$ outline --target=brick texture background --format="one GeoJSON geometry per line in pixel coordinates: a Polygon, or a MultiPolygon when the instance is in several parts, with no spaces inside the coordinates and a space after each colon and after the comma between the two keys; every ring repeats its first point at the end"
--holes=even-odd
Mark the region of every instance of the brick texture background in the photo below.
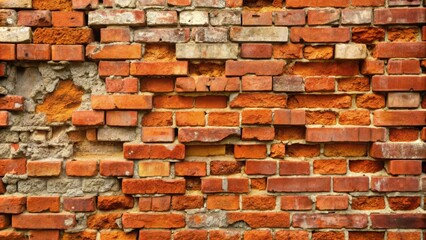
{"type": "Polygon", "coordinates": [[[426,239],[426,176],[426,43],[426,1],[418,0],[64,0],[0,0],[0,177],[0,240],[113,240],[328,240],[417,240],[426,239]]]}

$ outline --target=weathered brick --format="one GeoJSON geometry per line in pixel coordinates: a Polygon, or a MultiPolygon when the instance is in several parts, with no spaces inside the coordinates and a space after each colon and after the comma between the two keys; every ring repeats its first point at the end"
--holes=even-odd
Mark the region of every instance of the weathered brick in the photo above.
{"type": "Polygon", "coordinates": [[[257,44],[243,43],[241,46],[241,52],[240,54],[242,58],[260,58],[258,59],[267,58],[271,58],[272,56],[272,45],[270,44],[257,44]]]}
{"type": "Polygon", "coordinates": [[[426,43],[422,42],[410,43],[396,42],[398,43],[377,43],[374,50],[373,55],[378,58],[422,58],[426,57],[426,43]]]}
{"type": "Polygon", "coordinates": [[[348,228],[361,229],[367,227],[368,223],[368,219],[367,215],[363,214],[336,214],[330,213],[332,214],[297,214],[293,215],[293,219],[292,227],[315,228],[331,228],[335,229],[344,228],[348,228]]]}
{"type": "Polygon", "coordinates": [[[350,42],[350,28],[322,28],[292,27],[291,30],[290,38],[292,42],[316,42],[320,43],[335,42],[350,42]]]}
{"type": "Polygon", "coordinates": [[[170,174],[170,163],[168,162],[139,162],[139,164],[138,175],[142,177],[164,176],[169,176],[170,174]]]}
{"type": "Polygon", "coordinates": [[[91,95],[91,104],[93,109],[98,110],[112,110],[116,109],[137,110],[141,110],[152,109],[152,96],[146,95],[91,95]]]}
{"type": "Polygon", "coordinates": [[[184,11],[180,12],[179,19],[179,23],[184,26],[187,25],[193,26],[194,25],[200,25],[198,26],[208,25],[209,23],[209,13],[206,11],[198,11],[192,10],[194,11],[184,11]]]}
{"type": "Polygon", "coordinates": [[[307,128],[306,133],[306,141],[311,142],[362,142],[366,141],[368,142],[385,141],[386,132],[384,128],[368,128],[364,127],[352,128],[344,127],[346,128],[307,128]]]}
{"type": "Polygon", "coordinates": [[[339,24],[340,18],[340,10],[338,9],[323,9],[319,10],[309,10],[307,16],[307,21],[308,25],[334,25],[339,24]]]}
{"type": "Polygon", "coordinates": [[[367,58],[367,48],[365,44],[336,44],[335,49],[335,59],[363,59],[367,58]]]}
{"type": "Polygon", "coordinates": [[[398,111],[393,111],[389,110],[389,111],[378,110],[374,112],[374,121],[373,121],[375,126],[422,126],[426,125],[426,111],[402,111],[404,110],[398,111]]]}
{"type": "Polygon", "coordinates": [[[26,197],[22,197],[18,196],[14,197],[15,196],[3,196],[1,197],[0,198],[0,212],[3,213],[14,214],[18,214],[23,213],[26,207],[26,197]]]}
{"type": "Polygon", "coordinates": [[[237,42],[288,42],[288,27],[273,27],[275,28],[269,27],[231,27],[230,32],[230,40],[237,42]]]}
{"type": "Polygon", "coordinates": [[[273,12],[273,21],[275,25],[290,26],[292,26],[305,25],[306,21],[306,14],[304,10],[286,10],[284,11],[277,11],[273,12]]]}
{"type": "Polygon", "coordinates": [[[285,212],[228,212],[227,215],[227,222],[230,224],[240,221],[243,221],[253,228],[285,228],[290,226],[290,215],[285,212]]]}
{"type": "Polygon", "coordinates": [[[22,26],[35,27],[40,27],[51,26],[52,24],[52,17],[50,11],[44,10],[24,10],[18,12],[18,25],[22,26]]]}
{"type": "Polygon", "coordinates": [[[59,176],[61,172],[62,165],[62,161],[52,160],[41,160],[37,161],[31,161],[27,162],[27,174],[30,176],[42,177],[53,176],[59,176]]]}
{"type": "Polygon", "coordinates": [[[110,9],[106,10],[100,10],[90,11],[88,15],[88,24],[92,26],[103,25],[122,25],[143,26],[146,24],[145,19],[145,12],[142,10],[129,10],[115,9],[113,10],[110,9]]]}
{"type": "Polygon", "coordinates": [[[46,213],[47,214],[28,214],[12,215],[12,227],[19,229],[67,229],[73,227],[76,223],[75,214],[61,213],[50,214],[46,213]]]}
{"type": "Polygon", "coordinates": [[[29,27],[0,27],[0,42],[12,43],[29,42],[31,41],[31,28],[29,27]]]}
{"type": "Polygon", "coordinates": [[[159,214],[137,213],[124,213],[122,219],[124,228],[181,228],[185,226],[185,220],[183,214],[175,214],[169,213],[159,214]]]}
{"type": "Polygon", "coordinates": [[[190,38],[190,32],[189,28],[166,29],[156,28],[154,29],[140,29],[135,31],[134,34],[134,41],[139,42],[149,42],[147,43],[156,42],[174,43],[183,42],[188,42],[190,38]]]}
{"type": "Polygon", "coordinates": [[[0,3],[0,8],[31,8],[32,6],[32,0],[18,0],[20,1],[12,0],[2,0],[0,3]]]}
{"type": "Polygon", "coordinates": [[[176,46],[176,58],[179,59],[236,59],[238,56],[238,44],[229,43],[225,44],[218,44],[196,43],[197,44],[191,43],[181,44],[177,43],[176,46]]]}
{"type": "Polygon", "coordinates": [[[158,145],[152,144],[125,144],[123,152],[124,152],[124,157],[128,159],[150,159],[148,158],[157,159],[165,159],[169,158],[172,159],[176,159],[180,160],[185,158],[185,146],[181,144],[158,145]]]}
{"type": "Polygon", "coordinates": [[[390,8],[388,9],[374,9],[374,24],[378,25],[385,24],[415,24],[426,23],[426,8],[418,8],[414,9],[406,8],[390,8]]]}
{"type": "Polygon", "coordinates": [[[320,1],[314,0],[301,1],[299,0],[289,0],[286,2],[286,6],[292,8],[314,7],[348,7],[351,1],[347,0],[318,0],[320,1]]]}
{"type": "Polygon", "coordinates": [[[234,136],[239,136],[241,133],[239,128],[180,128],[178,136],[179,142],[183,143],[194,142],[219,142],[229,137],[234,136]]]}
{"type": "Polygon", "coordinates": [[[33,34],[33,42],[37,44],[43,44],[64,45],[88,44],[93,41],[94,37],[93,30],[90,28],[62,28],[36,28],[33,34]]]}
{"type": "Polygon", "coordinates": [[[286,177],[282,177],[278,178],[268,178],[268,191],[271,192],[326,192],[330,191],[331,187],[330,178],[328,177],[302,177],[298,178],[286,177]]]}
{"type": "Polygon", "coordinates": [[[372,21],[372,13],[370,9],[346,9],[342,10],[342,24],[352,24],[350,25],[357,24],[370,24],[372,21]]]}
{"type": "Polygon", "coordinates": [[[100,163],[100,167],[99,171],[101,176],[133,176],[134,163],[132,161],[112,160],[101,160],[100,163]]]}
{"type": "Polygon", "coordinates": [[[265,26],[272,25],[272,12],[265,12],[261,13],[253,11],[243,11],[242,16],[242,25],[245,26],[265,26]]]}
{"type": "Polygon", "coordinates": [[[173,25],[177,25],[178,19],[177,12],[175,11],[147,11],[146,15],[147,19],[147,25],[150,26],[156,26],[173,25]]]}
{"type": "Polygon", "coordinates": [[[372,81],[372,87],[373,91],[425,91],[426,87],[424,84],[426,77],[422,76],[373,76],[372,81]]]}
{"type": "Polygon", "coordinates": [[[67,197],[63,199],[63,209],[67,211],[76,212],[90,212],[95,211],[96,207],[95,201],[95,197],[67,197]]]}
{"type": "Polygon", "coordinates": [[[372,228],[377,229],[397,228],[402,229],[420,229],[425,228],[425,214],[371,214],[372,228]]]}

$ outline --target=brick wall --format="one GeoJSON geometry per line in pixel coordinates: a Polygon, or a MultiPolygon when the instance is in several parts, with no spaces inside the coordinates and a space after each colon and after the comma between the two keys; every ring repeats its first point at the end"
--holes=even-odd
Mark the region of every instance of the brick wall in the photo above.
{"type": "Polygon", "coordinates": [[[303,240],[426,239],[426,197],[426,168],[421,161],[426,159],[426,1],[416,0],[70,0],[0,0],[0,177],[0,239],[58,240],[137,240],[303,240]]]}

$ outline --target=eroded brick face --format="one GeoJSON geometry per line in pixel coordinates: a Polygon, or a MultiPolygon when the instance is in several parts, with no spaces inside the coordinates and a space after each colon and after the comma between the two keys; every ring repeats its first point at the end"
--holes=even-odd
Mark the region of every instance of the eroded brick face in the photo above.
{"type": "Polygon", "coordinates": [[[357,240],[426,239],[426,198],[426,93],[426,2],[417,0],[0,0],[0,179],[0,239],[59,240],[306,240],[357,240]]]}

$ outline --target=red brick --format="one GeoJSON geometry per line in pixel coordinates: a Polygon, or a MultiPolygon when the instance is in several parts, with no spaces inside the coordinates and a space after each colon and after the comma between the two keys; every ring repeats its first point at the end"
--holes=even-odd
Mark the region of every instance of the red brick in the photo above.
{"type": "Polygon", "coordinates": [[[245,126],[242,130],[242,140],[248,140],[267,141],[274,140],[275,135],[275,131],[274,128],[270,127],[252,127],[246,128],[245,126]]]}
{"type": "Polygon", "coordinates": [[[91,95],[91,104],[93,109],[98,110],[111,110],[116,109],[137,110],[141,110],[152,109],[152,96],[148,95],[91,95]]]}
{"type": "Polygon", "coordinates": [[[127,27],[110,27],[106,28],[102,28],[100,33],[101,35],[101,42],[104,43],[123,42],[130,42],[130,29],[127,27]]]}
{"type": "Polygon", "coordinates": [[[301,42],[325,43],[332,42],[350,42],[350,28],[328,28],[330,27],[320,28],[298,27],[292,27],[291,30],[290,37],[291,41],[296,43],[301,42]]]}
{"type": "Polygon", "coordinates": [[[374,24],[379,25],[386,24],[384,25],[397,24],[417,24],[426,23],[426,8],[391,8],[387,9],[374,9],[374,24]]]}
{"type": "Polygon", "coordinates": [[[418,138],[419,133],[418,129],[412,128],[393,128],[389,129],[389,140],[393,142],[405,142],[416,141],[418,138]]]}
{"type": "Polygon", "coordinates": [[[101,210],[109,210],[124,209],[128,209],[133,208],[134,204],[134,198],[131,196],[123,195],[125,196],[98,196],[97,201],[97,208],[101,210]]]}
{"type": "Polygon", "coordinates": [[[357,107],[362,108],[373,109],[377,109],[385,107],[385,99],[384,95],[378,94],[376,94],[372,94],[357,95],[356,98],[356,103],[357,107]]]}
{"type": "Polygon", "coordinates": [[[182,230],[175,232],[173,235],[173,239],[176,240],[207,240],[208,238],[208,234],[207,230],[182,230]]]}
{"type": "Polygon", "coordinates": [[[241,88],[242,86],[242,91],[272,91],[272,77],[268,76],[243,76],[242,79],[242,83],[241,88]]]}
{"type": "Polygon", "coordinates": [[[72,124],[76,126],[95,126],[104,125],[105,123],[105,115],[103,111],[91,111],[88,110],[84,111],[77,111],[73,112],[72,117],[72,124]]]}
{"type": "Polygon", "coordinates": [[[94,9],[98,7],[99,0],[72,0],[72,5],[73,9],[94,9]]]}
{"type": "Polygon", "coordinates": [[[369,190],[369,178],[367,177],[333,177],[333,190],[336,192],[365,192],[369,190]]]}
{"type": "Polygon", "coordinates": [[[171,238],[171,232],[167,230],[143,230],[143,229],[139,231],[139,240],[170,240],[171,238]]]}
{"type": "Polygon", "coordinates": [[[6,96],[0,97],[0,110],[19,111],[24,110],[24,97],[20,96],[8,95],[6,96]]]}
{"type": "Polygon", "coordinates": [[[96,210],[96,208],[95,197],[75,197],[73,198],[69,197],[65,197],[63,200],[63,208],[65,211],[78,212],[91,212],[96,210]]]}
{"type": "Polygon", "coordinates": [[[67,176],[71,176],[78,177],[76,176],[82,177],[86,177],[93,176],[97,175],[98,171],[97,166],[97,161],[85,161],[81,160],[81,161],[76,160],[66,161],[66,172],[67,176]]]}
{"type": "Polygon", "coordinates": [[[363,173],[374,173],[380,171],[384,168],[384,163],[383,161],[369,160],[350,160],[349,163],[349,167],[350,171],[354,172],[363,173]]]}
{"type": "Polygon", "coordinates": [[[247,196],[242,196],[242,209],[247,210],[271,210],[275,209],[276,203],[276,198],[275,196],[263,195],[251,195],[247,196]]]}
{"type": "Polygon", "coordinates": [[[51,212],[59,212],[60,206],[60,201],[59,197],[45,197],[29,196],[27,199],[27,208],[28,212],[38,213],[39,212],[46,212],[44,211],[51,212]]]}
{"type": "Polygon", "coordinates": [[[340,10],[336,9],[328,9],[324,10],[308,10],[308,17],[307,19],[308,25],[330,25],[339,24],[340,16],[340,10]]]}
{"type": "Polygon", "coordinates": [[[181,143],[196,142],[219,142],[229,137],[234,136],[239,136],[240,134],[240,129],[238,128],[180,128],[178,138],[181,143]]]}
{"type": "Polygon", "coordinates": [[[53,11],[52,14],[52,22],[54,27],[81,27],[85,26],[85,16],[84,12],[74,11],[69,12],[61,11],[53,11]]]}
{"type": "Polygon", "coordinates": [[[392,159],[422,159],[426,157],[426,144],[420,143],[374,143],[371,147],[370,152],[370,156],[375,158],[392,159]]]}
{"type": "MultiPolygon", "coordinates": [[[[240,232],[232,230],[210,230],[209,232],[210,240],[239,240],[241,239],[240,232]]],[[[230,0],[226,0],[228,1],[226,2],[230,1],[230,0]]],[[[235,0],[231,0],[232,1],[234,1],[235,0]]],[[[239,0],[236,0],[237,1],[239,0]]]]}
{"type": "Polygon", "coordinates": [[[310,173],[310,166],[309,162],[297,161],[280,161],[279,164],[279,175],[309,175],[310,173]]]}
{"type": "Polygon", "coordinates": [[[181,144],[157,145],[153,144],[148,145],[146,144],[126,144],[123,151],[124,153],[124,157],[128,159],[165,159],[169,158],[172,159],[176,159],[180,160],[185,158],[185,146],[181,144]]]}
{"type": "Polygon", "coordinates": [[[47,213],[43,214],[28,214],[12,215],[12,227],[19,229],[67,229],[73,227],[76,223],[75,215],[66,213],[58,213],[52,214],[47,213]]]}
{"type": "Polygon", "coordinates": [[[145,142],[152,142],[150,143],[157,142],[173,142],[175,138],[175,132],[174,128],[166,127],[144,127],[142,130],[142,141],[145,142]]]}
{"type": "Polygon", "coordinates": [[[305,91],[308,92],[334,92],[335,90],[335,79],[330,77],[307,77],[309,78],[305,78],[305,91]]]}
{"type": "Polygon", "coordinates": [[[159,214],[137,213],[124,213],[122,219],[124,229],[125,228],[181,228],[185,226],[185,220],[184,215],[180,214],[175,214],[169,213],[159,214]]]}
{"type": "Polygon", "coordinates": [[[351,1],[347,0],[308,0],[304,1],[296,0],[287,0],[286,5],[286,7],[293,8],[313,7],[348,7],[351,1]]]}
{"type": "Polygon", "coordinates": [[[375,91],[426,91],[426,87],[423,83],[426,81],[426,77],[422,76],[373,76],[372,81],[372,90],[375,91]]]}
{"type": "Polygon", "coordinates": [[[100,61],[98,66],[98,70],[99,76],[103,77],[115,75],[116,76],[128,76],[130,73],[130,65],[128,62],[120,61],[100,61]]]}
{"type": "Polygon", "coordinates": [[[205,176],[207,175],[206,164],[205,162],[177,162],[179,163],[175,163],[175,175],[178,176],[205,176]]]}
{"type": "Polygon", "coordinates": [[[384,209],[385,207],[385,200],[383,196],[360,196],[356,197],[352,197],[352,209],[355,210],[375,210],[384,209]]]}
{"type": "Polygon", "coordinates": [[[21,175],[26,173],[26,159],[0,159],[0,176],[4,176],[7,174],[12,174],[21,175]]]}
{"type": "Polygon", "coordinates": [[[167,4],[169,5],[176,6],[187,6],[191,5],[191,0],[167,0],[167,4]]]}
{"type": "Polygon", "coordinates": [[[306,133],[306,141],[311,142],[368,142],[385,141],[386,132],[384,128],[379,128],[357,127],[358,128],[350,127],[344,128],[307,128],[306,133]]]}
{"type": "Polygon", "coordinates": [[[276,60],[276,61],[265,60],[251,61],[235,61],[230,60],[226,61],[225,72],[226,76],[242,76],[248,74],[254,74],[260,76],[270,76],[279,75],[283,73],[284,65],[285,67],[285,62],[276,60]]]}
{"type": "Polygon", "coordinates": [[[296,227],[303,228],[333,228],[331,229],[348,228],[359,229],[364,228],[368,226],[368,216],[364,214],[337,214],[331,213],[329,214],[297,214],[293,215],[293,221],[292,226],[298,228],[296,227]]]}
{"type": "Polygon", "coordinates": [[[26,205],[26,197],[18,196],[1,196],[0,199],[0,213],[17,214],[24,212],[26,205]]]}
{"type": "Polygon", "coordinates": [[[242,25],[245,26],[267,26],[272,25],[272,12],[265,12],[247,11],[243,11],[242,14],[242,25]]]}
{"type": "Polygon", "coordinates": [[[366,7],[371,6],[384,6],[385,2],[385,0],[352,0],[352,6],[362,6],[366,7]]]}
{"type": "Polygon", "coordinates": [[[283,212],[227,212],[227,223],[232,224],[236,222],[243,221],[248,224],[251,228],[286,228],[290,226],[290,217],[289,213],[283,212]]]}
{"type": "Polygon", "coordinates": [[[407,43],[403,43],[397,42],[399,43],[377,43],[373,53],[374,57],[387,59],[388,58],[426,58],[426,42],[407,43]]]}
{"type": "Polygon", "coordinates": [[[306,123],[305,116],[305,110],[291,110],[281,109],[279,110],[275,110],[274,113],[274,117],[273,124],[276,125],[303,125],[306,123]]]}
{"type": "Polygon", "coordinates": [[[240,93],[238,96],[233,99],[230,103],[230,107],[233,108],[281,108],[286,106],[287,102],[287,97],[281,94],[258,93],[240,93]]]}
{"type": "Polygon", "coordinates": [[[415,192],[419,191],[419,179],[415,177],[372,177],[371,180],[371,187],[372,191],[381,192],[415,192]]]}
{"type": "Polygon", "coordinates": [[[328,159],[326,160],[315,160],[314,163],[314,173],[327,175],[328,174],[346,174],[346,169],[347,167],[346,160],[332,159],[328,159]]]}
{"type": "Polygon", "coordinates": [[[194,99],[195,98],[186,96],[168,95],[158,95],[153,97],[154,108],[166,108],[175,109],[192,108],[194,105],[194,99]]]}
{"type": "Polygon", "coordinates": [[[404,239],[411,240],[416,240],[421,239],[421,232],[390,232],[390,230],[387,234],[387,236],[388,240],[400,240],[404,239]]]}
{"type": "Polygon", "coordinates": [[[172,78],[143,78],[141,82],[141,86],[140,87],[142,92],[173,92],[174,88],[174,79],[172,78]]]}
{"type": "Polygon", "coordinates": [[[275,239],[278,240],[287,240],[291,239],[300,240],[308,240],[309,238],[309,232],[305,231],[286,230],[280,230],[275,233],[275,239]]]}
{"type": "Polygon", "coordinates": [[[244,232],[243,237],[246,240],[257,240],[261,239],[262,240],[272,240],[272,234],[270,230],[249,230],[244,232]]]}
{"type": "Polygon", "coordinates": [[[274,44],[273,47],[273,57],[277,59],[298,59],[303,58],[303,49],[304,45],[302,44],[274,44]]]}
{"type": "Polygon", "coordinates": [[[0,60],[8,61],[12,61],[16,60],[16,52],[15,54],[16,49],[16,45],[14,44],[7,44],[4,43],[0,44],[0,60]]]}
{"type": "Polygon", "coordinates": [[[207,209],[213,210],[211,209],[231,210],[238,210],[239,208],[239,196],[237,195],[228,195],[224,196],[220,195],[208,195],[207,198],[206,203],[207,209]]]}
{"type": "Polygon", "coordinates": [[[411,197],[407,197],[403,196],[404,197],[388,197],[388,201],[389,205],[390,208],[395,211],[400,210],[412,210],[416,209],[421,206],[420,205],[421,197],[417,197],[415,196],[411,197]]]}
{"type": "Polygon", "coordinates": [[[62,173],[61,172],[62,161],[50,160],[41,160],[37,161],[31,161],[27,162],[27,172],[28,176],[46,177],[51,176],[58,176],[62,173]]]}
{"type": "Polygon", "coordinates": [[[134,162],[130,161],[114,160],[101,160],[100,163],[100,172],[101,176],[122,176],[124,177],[129,176],[133,176],[134,162]]]}
{"type": "Polygon", "coordinates": [[[198,108],[226,108],[227,106],[228,97],[226,96],[199,96],[195,98],[195,107],[198,108]]]}
{"type": "Polygon", "coordinates": [[[97,60],[101,59],[104,60],[117,60],[136,59],[140,59],[142,56],[142,48],[141,44],[123,44],[105,45],[91,44],[86,47],[86,56],[92,59],[97,60]]]}
{"type": "Polygon", "coordinates": [[[188,61],[178,61],[176,62],[132,62],[130,71],[132,75],[139,76],[169,76],[167,75],[175,76],[184,75],[188,74],[188,61]]]}
{"type": "Polygon", "coordinates": [[[304,10],[286,10],[284,11],[277,11],[273,12],[273,20],[274,24],[280,26],[280,25],[284,26],[288,26],[305,25],[306,21],[306,14],[304,10]]]}
{"type": "Polygon", "coordinates": [[[29,240],[47,240],[45,239],[54,240],[58,240],[60,239],[59,236],[60,235],[58,230],[33,230],[28,233],[29,240]]]}
{"type": "Polygon", "coordinates": [[[204,193],[223,193],[227,192],[234,193],[245,193],[249,192],[249,183],[248,179],[244,178],[203,178],[201,181],[201,191],[204,193]]]}
{"type": "Polygon", "coordinates": [[[230,175],[238,173],[240,173],[243,164],[242,162],[232,161],[212,161],[210,164],[210,174],[213,175],[230,175]]]}
{"type": "Polygon", "coordinates": [[[291,157],[315,157],[320,155],[320,145],[296,144],[290,144],[292,145],[287,145],[287,149],[286,150],[287,154],[291,157]]]}
{"type": "Polygon", "coordinates": [[[277,171],[277,162],[275,161],[264,161],[266,160],[259,161],[247,160],[245,166],[245,171],[247,175],[275,175],[277,171]]]}
{"type": "Polygon", "coordinates": [[[106,124],[112,126],[136,126],[137,124],[137,112],[135,111],[108,111],[106,114],[106,124]]]}
{"type": "Polygon", "coordinates": [[[22,26],[37,27],[47,27],[52,25],[52,17],[50,11],[44,10],[23,10],[18,12],[18,25],[22,26]]]}
{"type": "Polygon", "coordinates": [[[185,193],[185,180],[183,179],[164,180],[160,179],[124,179],[122,185],[122,192],[125,194],[181,194],[185,193]]]}
{"type": "Polygon", "coordinates": [[[272,110],[258,109],[253,110],[249,109],[243,109],[242,112],[242,124],[271,124],[272,122],[272,110]]]}
{"type": "Polygon", "coordinates": [[[392,59],[388,61],[387,70],[388,74],[419,74],[421,73],[420,62],[417,60],[396,60],[392,59]]]}
{"type": "Polygon", "coordinates": [[[185,195],[183,196],[172,196],[172,209],[174,210],[178,210],[193,209],[202,208],[204,204],[204,200],[203,196],[195,195],[191,195],[189,196],[185,195]]]}
{"type": "Polygon", "coordinates": [[[50,45],[48,44],[18,44],[17,47],[17,60],[39,61],[42,61],[51,60],[51,52],[50,45]]]}
{"type": "Polygon", "coordinates": [[[348,209],[349,203],[349,199],[347,195],[338,196],[334,196],[328,195],[327,196],[323,195],[324,196],[317,196],[316,199],[316,208],[319,210],[344,210],[348,209]]]}
{"type": "Polygon", "coordinates": [[[238,159],[243,158],[259,158],[257,159],[265,158],[266,156],[267,150],[266,145],[235,145],[234,148],[234,157],[238,159]]]}
{"type": "Polygon", "coordinates": [[[311,210],[312,208],[313,203],[311,199],[307,196],[281,196],[281,210],[311,210]]]}
{"type": "Polygon", "coordinates": [[[106,87],[106,91],[109,93],[137,93],[138,91],[138,85],[139,79],[131,77],[124,78],[116,77],[107,77],[105,81],[106,87]]]}
{"type": "Polygon", "coordinates": [[[293,74],[297,75],[308,76],[351,76],[359,74],[359,64],[354,61],[345,61],[341,62],[296,62],[293,68],[293,74]]]}
{"type": "Polygon", "coordinates": [[[268,192],[322,192],[326,192],[330,191],[331,187],[330,178],[328,177],[297,177],[299,178],[293,177],[281,177],[277,178],[268,178],[268,192]]]}
{"type": "MultiPolygon", "coordinates": [[[[208,125],[211,126],[239,126],[240,124],[240,116],[239,112],[209,112],[208,117],[208,125]]],[[[176,117],[177,125],[178,123],[178,114],[180,113],[177,113],[176,117]]]]}
{"type": "Polygon", "coordinates": [[[389,111],[379,110],[374,112],[374,125],[377,126],[422,126],[426,125],[426,111],[413,111],[415,110],[409,111],[389,111]]]}
{"type": "Polygon", "coordinates": [[[271,58],[272,56],[272,45],[270,44],[259,44],[243,43],[241,46],[241,52],[240,54],[241,58],[254,58],[258,59],[267,58],[271,58]]]}
{"type": "Polygon", "coordinates": [[[364,60],[361,66],[361,73],[365,75],[371,75],[380,74],[384,74],[384,61],[382,60],[364,60]]]}
{"type": "Polygon", "coordinates": [[[173,121],[171,112],[150,112],[144,114],[142,120],[142,126],[153,126],[151,127],[157,126],[155,127],[164,126],[171,126],[173,121]]]}
{"type": "Polygon", "coordinates": [[[83,45],[52,45],[52,60],[55,61],[83,61],[85,60],[84,53],[84,49],[83,45]]]}
{"type": "Polygon", "coordinates": [[[304,126],[291,126],[289,127],[276,127],[276,140],[300,140],[305,138],[306,127],[304,126]]]}
{"type": "Polygon", "coordinates": [[[371,214],[370,217],[373,229],[386,229],[390,228],[395,229],[423,229],[426,227],[426,223],[424,220],[426,216],[425,214],[371,214]]]}

